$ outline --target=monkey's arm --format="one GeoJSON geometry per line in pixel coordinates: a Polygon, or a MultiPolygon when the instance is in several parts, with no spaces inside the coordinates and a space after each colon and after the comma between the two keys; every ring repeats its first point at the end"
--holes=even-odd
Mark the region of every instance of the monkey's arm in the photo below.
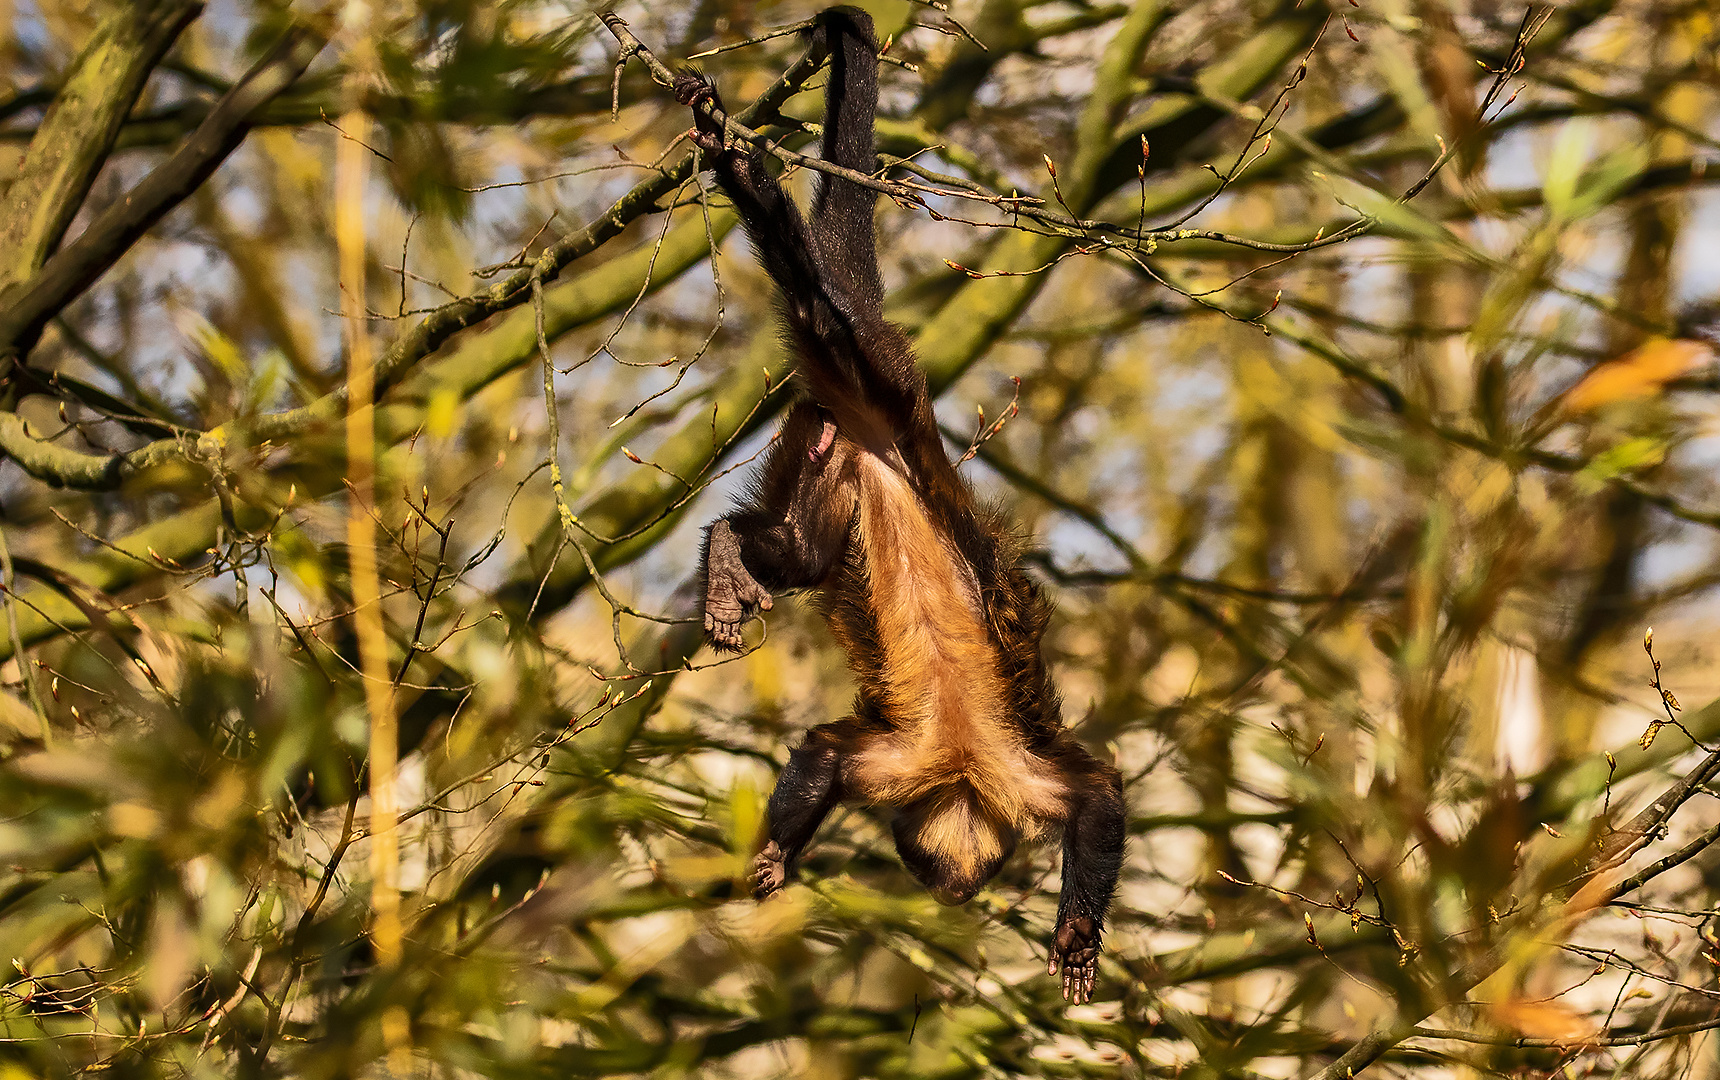
{"type": "Polygon", "coordinates": [[[1064,997],[1074,1003],[1090,1002],[1095,984],[1104,919],[1115,890],[1121,864],[1125,837],[1125,814],[1120,775],[1114,767],[1092,760],[1088,771],[1076,781],[1082,786],[1074,793],[1069,816],[1063,825],[1063,864],[1061,894],[1054,938],[1050,948],[1049,974],[1061,972],[1064,997]]]}
{"type": "Polygon", "coordinates": [[[852,719],[812,728],[802,746],[792,751],[770,798],[767,811],[768,842],[755,861],[753,880],[755,897],[763,899],[783,886],[799,857],[828,813],[840,800],[840,774],[844,736],[855,726],[852,719]]]}

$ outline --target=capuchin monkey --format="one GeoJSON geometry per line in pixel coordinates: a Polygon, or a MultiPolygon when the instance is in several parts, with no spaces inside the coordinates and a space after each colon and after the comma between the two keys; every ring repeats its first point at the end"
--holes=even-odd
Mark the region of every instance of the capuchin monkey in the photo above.
{"type": "MultiPolygon", "coordinates": [[[[1021,568],[1009,523],[979,506],[944,449],[923,375],[905,334],[885,319],[874,232],[875,190],[821,173],[808,220],[769,171],[766,152],[725,138],[721,100],[702,74],[683,71],[674,84],[675,97],[695,111],[691,137],[735,206],[763,265],[781,292],[783,325],[805,393],[789,413],[742,506],[708,527],[703,554],[704,626],[717,649],[740,649],[742,625],[783,590],[813,589],[860,685],[852,716],[814,728],[791,755],[768,803],[768,841],[754,863],[755,894],[762,899],[782,887],[822,820],[841,801],[890,809],[897,849],[907,868],[944,904],[965,904],[994,876],[1019,842],[1059,828],[1063,842],[1063,885],[1048,966],[1071,1002],[1091,1000],[1105,916],[1118,878],[1125,833],[1120,774],[1083,748],[1061,724],[1060,703],[1039,648],[1051,608],[1021,568]]],[[[821,152],[826,161],[868,175],[876,173],[877,40],[866,12],[842,6],[822,13],[809,35],[831,65],[821,152]]]]}

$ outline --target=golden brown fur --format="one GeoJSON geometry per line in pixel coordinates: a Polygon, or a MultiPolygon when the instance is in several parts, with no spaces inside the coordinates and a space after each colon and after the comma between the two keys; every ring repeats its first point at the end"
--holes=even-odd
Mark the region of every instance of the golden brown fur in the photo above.
{"type": "Polygon", "coordinates": [[[844,779],[858,798],[879,805],[917,808],[917,832],[929,856],[968,873],[995,860],[1016,837],[1037,834],[1042,823],[1060,816],[1068,794],[1064,784],[1042,759],[1029,752],[1009,714],[1007,689],[999,672],[999,655],[984,621],[977,581],[965,563],[958,562],[905,478],[881,458],[862,450],[856,454],[861,552],[881,652],[878,679],[894,730],[869,735],[849,758],[844,779]]]}

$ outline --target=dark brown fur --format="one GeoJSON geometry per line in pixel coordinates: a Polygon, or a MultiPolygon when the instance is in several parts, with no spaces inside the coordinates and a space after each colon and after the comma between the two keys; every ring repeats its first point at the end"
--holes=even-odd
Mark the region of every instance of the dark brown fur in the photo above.
{"type": "MultiPolygon", "coordinates": [[[[905,335],[884,319],[872,219],[876,193],[855,183],[823,176],[808,223],[768,171],[764,154],[729,145],[706,103],[721,109],[708,82],[691,72],[677,80],[677,96],[695,107],[694,141],[705,151],[783,297],[784,324],[808,393],[791,411],[743,506],[709,529],[704,557],[706,627],[718,648],[738,648],[742,623],[782,589],[813,588],[860,684],[853,716],[815,728],[791,756],[769,804],[769,839],[754,877],[761,898],[782,885],[822,818],[841,800],[892,808],[895,839],[906,866],[944,902],[965,903],[993,877],[1019,841],[1056,827],[1064,834],[1064,883],[1049,965],[1073,1000],[1091,998],[1104,917],[1116,883],[1124,837],[1120,777],[1114,768],[1094,758],[1066,730],[1040,648],[1051,608],[1021,568],[1008,522],[981,509],[943,447],[924,378],[905,335]]],[[[840,7],[821,16],[812,44],[832,57],[823,147],[826,160],[867,173],[875,171],[876,43],[869,16],[840,7]]]]}

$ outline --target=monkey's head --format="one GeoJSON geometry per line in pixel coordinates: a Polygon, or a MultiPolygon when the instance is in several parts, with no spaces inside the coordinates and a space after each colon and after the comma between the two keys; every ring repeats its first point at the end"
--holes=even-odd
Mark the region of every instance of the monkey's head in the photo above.
{"type": "Polygon", "coordinates": [[[995,875],[1013,851],[1018,837],[1013,829],[990,813],[970,788],[964,785],[930,795],[901,808],[892,824],[896,846],[905,866],[941,904],[958,905],[966,903],[995,875]]]}

